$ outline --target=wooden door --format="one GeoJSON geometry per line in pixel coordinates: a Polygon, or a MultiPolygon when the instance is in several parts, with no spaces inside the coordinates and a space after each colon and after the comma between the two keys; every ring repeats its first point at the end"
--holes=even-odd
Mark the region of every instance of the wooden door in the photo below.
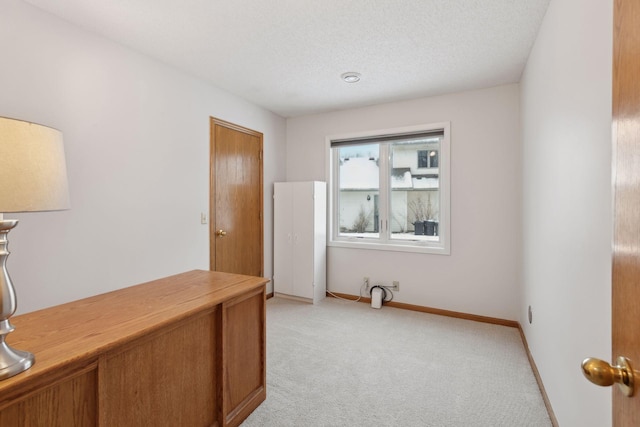
{"type": "MultiPolygon", "coordinates": [[[[636,370],[640,369],[640,99],[640,0],[615,0],[614,5],[613,112],[613,167],[615,191],[614,212],[614,240],[612,286],[612,354],[614,362],[618,356],[628,357],[636,370]]],[[[615,427],[640,425],[640,389],[636,383],[635,396],[628,398],[615,386],[613,393],[613,419],[615,427]]]]}
{"type": "Polygon", "coordinates": [[[263,175],[262,156],[263,134],[220,120],[211,118],[210,167],[210,270],[257,276],[263,276],[263,175]]]}

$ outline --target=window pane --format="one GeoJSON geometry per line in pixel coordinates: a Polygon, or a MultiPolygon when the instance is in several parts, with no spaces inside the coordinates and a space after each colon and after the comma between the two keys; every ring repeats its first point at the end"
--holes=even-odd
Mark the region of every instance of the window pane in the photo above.
{"type": "Polygon", "coordinates": [[[433,168],[437,168],[438,166],[438,162],[439,152],[436,150],[430,150],[429,153],[429,167],[433,168]]]}
{"type": "Polygon", "coordinates": [[[379,144],[369,144],[367,145],[341,146],[333,150],[338,150],[339,170],[338,175],[339,189],[338,212],[339,236],[356,237],[379,237],[379,212],[378,208],[379,192],[379,144]]]}
{"type": "Polygon", "coordinates": [[[425,168],[429,167],[429,151],[427,150],[418,150],[418,168],[425,168]]]}
{"type": "Polygon", "coordinates": [[[392,166],[391,171],[391,198],[390,202],[391,228],[391,239],[402,240],[439,241],[439,182],[438,155],[440,147],[440,137],[433,137],[395,143],[391,145],[392,166]]]}

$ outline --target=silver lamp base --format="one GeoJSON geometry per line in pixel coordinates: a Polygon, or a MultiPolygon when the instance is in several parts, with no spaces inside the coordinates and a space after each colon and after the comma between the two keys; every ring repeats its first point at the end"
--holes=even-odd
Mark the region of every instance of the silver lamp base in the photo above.
{"type": "Polygon", "coordinates": [[[30,368],[35,362],[35,358],[33,354],[25,351],[17,350],[12,348],[4,341],[4,337],[2,337],[0,343],[0,381],[16,375],[30,368]]]}
{"type": "Polygon", "coordinates": [[[9,255],[7,233],[17,225],[18,220],[5,220],[0,215],[0,380],[6,379],[22,372],[30,368],[35,362],[35,358],[33,354],[28,352],[14,349],[7,344],[5,340],[7,335],[15,329],[9,320],[15,311],[17,305],[15,291],[6,268],[6,260],[9,255]]]}

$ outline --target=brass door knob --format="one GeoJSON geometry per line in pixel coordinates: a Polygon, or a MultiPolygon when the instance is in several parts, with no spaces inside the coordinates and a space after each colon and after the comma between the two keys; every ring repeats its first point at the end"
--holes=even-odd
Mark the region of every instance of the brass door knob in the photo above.
{"type": "Polygon", "coordinates": [[[602,386],[610,386],[617,383],[622,392],[628,397],[634,396],[634,372],[628,359],[622,356],[617,358],[615,366],[611,366],[608,362],[599,359],[591,358],[585,359],[582,363],[583,374],[588,380],[595,384],[602,386]]]}
{"type": "Polygon", "coordinates": [[[221,230],[216,231],[216,236],[223,237],[227,235],[227,232],[220,229],[221,230]]]}

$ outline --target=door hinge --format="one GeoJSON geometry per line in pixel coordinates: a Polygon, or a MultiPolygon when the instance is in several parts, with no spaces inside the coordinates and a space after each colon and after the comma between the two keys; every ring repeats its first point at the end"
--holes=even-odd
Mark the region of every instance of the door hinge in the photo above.
{"type": "Polygon", "coordinates": [[[259,160],[263,160],[262,159],[263,152],[261,151],[259,151],[259,160]]]}

